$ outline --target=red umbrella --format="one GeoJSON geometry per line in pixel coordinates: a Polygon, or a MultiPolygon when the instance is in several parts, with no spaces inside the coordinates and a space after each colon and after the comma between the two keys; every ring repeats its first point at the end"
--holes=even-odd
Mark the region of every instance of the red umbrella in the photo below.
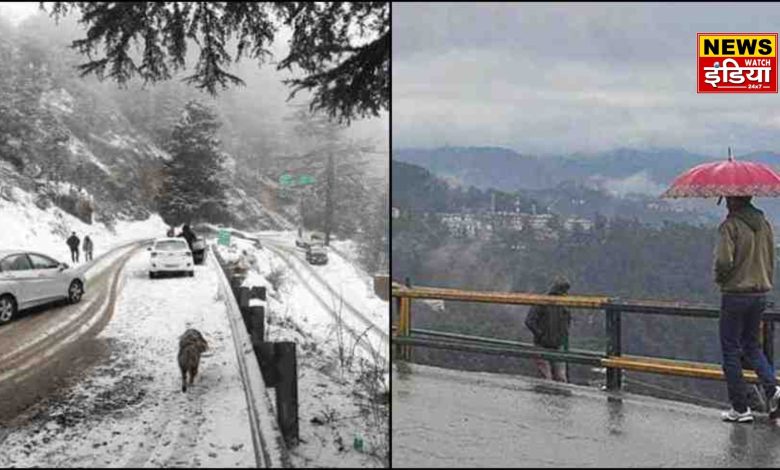
{"type": "Polygon", "coordinates": [[[670,188],[660,196],[669,198],[690,197],[747,196],[780,196],[780,175],[767,165],[755,162],[741,161],[734,160],[729,147],[729,156],[727,161],[707,163],[699,165],[678,176],[673,182],[670,188]]]}

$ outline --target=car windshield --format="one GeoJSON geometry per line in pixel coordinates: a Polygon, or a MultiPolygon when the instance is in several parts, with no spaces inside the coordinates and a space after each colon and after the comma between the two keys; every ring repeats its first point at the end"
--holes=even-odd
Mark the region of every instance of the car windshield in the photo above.
{"type": "Polygon", "coordinates": [[[179,251],[188,249],[187,243],[183,241],[173,240],[167,240],[163,241],[160,241],[155,244],[155,250],[160,251],[179,251]]]}

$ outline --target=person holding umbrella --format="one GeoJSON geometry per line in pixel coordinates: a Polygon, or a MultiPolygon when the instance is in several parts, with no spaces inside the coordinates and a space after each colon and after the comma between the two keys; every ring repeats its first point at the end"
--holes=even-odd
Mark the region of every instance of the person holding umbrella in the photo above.
{"type": "Polygon", "coordinates": [[[720,238],[716,251],[714,267],[715,279],[722,292],[721,312],[719,325],[723,362],[732,409],[723,413],[723,419],[729,421],[749,422],[753,419],[751,411],[747,405],[747,391],[743,380],[740,350],[759,376],[768,400],[770,413],[775,413],[780,401],[780,390],[776,386],[775,372],[761,349],[758,341],[761,316],[766,307],[766,295],[772,288],[774,273],[774,241],[772,228],[762,212],[752,205],[750,196],[727,197],[728,216],[719,229],[720,238]]]}
{"type": "Polygon", "coordinates": [[[780,390],[777,386],[774,369],[765,356],[759,344],[759,333],[762,315],[767,306],[767,294],[772,290],[774,273],[774,242],[772,226],[761,211],[752,204],[752,195],[780,196],[780,177],[768,166],[756,163],[734,161],[730,147],[728,161],[700,165],[679,176],[664,196],[669,197],[726,197],[728,213],[719,228],[719,241],[715,250],[714,275],[722,295],[719,330],[722,353],[722,367],[726,379],[728,395],[732,408],[722,413],[722,420],[732,422],[752,422],[754,417],[747,403],[747,388],[743,377],[742,357],[748,361],[756,372],[766,396],[770,418],[775,418],[780,402],[780,390]]]}

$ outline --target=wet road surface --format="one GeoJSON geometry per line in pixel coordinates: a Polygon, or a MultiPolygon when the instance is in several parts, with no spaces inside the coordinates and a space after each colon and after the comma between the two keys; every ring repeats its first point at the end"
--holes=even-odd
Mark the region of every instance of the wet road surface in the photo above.
{"type": "MultiPolygon", "coordinates": [[[[39,401],[52,392],[63,387],[83,370],[106,355],[105,343],[94,338],[95,334],[103,328],[111,317],[119,272],[127,258],[138,249],[138,245],[134,245],[116,250],[117,254],[100,272],[88,276],[86,293],[81,302],[71,305],[61,302],[36,308],[20,314],[18,318],[0,328],[0,428],[10,421],[22,410],[31,404],[39,401]]],[[[0,432],[0,444],[3,436],[0,432]]]]}
{"type": "Polygon", "coordinates": [[[392,379],[392,467],[548,467],[553,466],[576,467],[780,467],[780,427],[761,413],[753,424],[721,423],[719,410],[638,395],[603,392],[595,388],[549,382],[529,377],[457,371],[395,362],[392,379]]]}

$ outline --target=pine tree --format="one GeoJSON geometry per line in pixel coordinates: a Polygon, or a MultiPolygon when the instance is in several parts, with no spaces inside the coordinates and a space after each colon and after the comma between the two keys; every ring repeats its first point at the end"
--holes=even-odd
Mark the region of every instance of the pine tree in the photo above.
{"type": "Polygon", "coordinates": [[[365,145],[347,140],[344,136],[345,126],[331,121],[322,113],[311,114],[303,107],[299,106],[288,120],[292,120],[300,156],[283,160],[286,165],[283,172],[295,174],[306,174],[315,176],[317,183],[308,194],[302,195],[302,224],[310,229],[318,229],[325,232],[326,244],[329,244],[332,234],[352,234],[360,227],[365,209],[365,202],[373,193],[366,183],[366,155],[372,151],[371,145],[365,145]]]}
{"type": "Polygon", "coordinates": [[[187,49],[191,38],[199,50],[194,72],[185,81],[213,95],[221,88],[244,84],[241,78],[228,72],[231,65],[247,56],[262,65],[272,56],[268,49],[282,23],[292,30],[288,55],[277,62],[277,68],[303,72],[303,77],[283,81],[292,88],[290,98],[302,90],[313,91],[311,109],[325,111],[330,117],[346,123],[357,117],[377,116],[389,107],[390,17],[390,2],[52,2],[49,13],[58,20],[74,9],[81,13],[80,21],[87,29],[85,37],[73,42],[71,46],[89,59],[78,67],[82,73],[111,78],[121,85],[136,76],[150,83],[168,80],[178,71],[186,69],[187,49]],[[235,55],[228,52],[228,46],[234,34],[237,38],[235,55]],[[143,45],[140,54],[132,54],[131,44],[143,45]]]}
{"type": "Polygon", "coordinates": [[[219,150],[219,141],[215,136],[221,124],[214,111],[194,99],[186,104],[181,118],[172,131],[170,139],[165,146],[172,158],[166,165],[166,175],[162,190],[158,198],[158,209],[166,223],[177,225],[202,220],[221,222],[227,217],[225,208],[226,204],[225,189],[219,179],[219,174],[222,170],[223,156],[219,150]]]}

